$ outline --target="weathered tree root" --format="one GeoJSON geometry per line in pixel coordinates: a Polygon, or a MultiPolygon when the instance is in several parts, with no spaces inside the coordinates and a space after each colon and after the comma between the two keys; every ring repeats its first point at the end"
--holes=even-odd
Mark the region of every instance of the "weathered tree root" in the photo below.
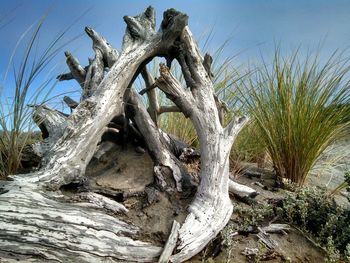
{"type": "Polygon", "coordinates": [[[180,44],[182,48],[176,56],[180,64],[188,86],[190,90],[184,89],[181,85],[172,75],[165,65],[160,64],[160,76],[157,81],[157,86],[180,108],[183,113],[191,119],[196,129],[198,135],[201,148],[201,168],[200,175],[201,181],[194,200],[189,208],[189,214],[179,231],[179,244],[177,247],[178,252],[170,258],[172,262],[181,262],[190,258],[200,252],[210,240],[214,238],[227,223],[231,216],[233,207],[229,195],[229,155],[232,144],[236,136],[241,129],[247,122],[247,118],[243,117],[232,120],[230,124],[224,128],[221,124],[217,106],[215,101],[213,85],[207,72],[203,65],[203,59],[199,53],[197,46],[187,26],[181,36],[180,44]]]}
{"type": "Polygon", "coordinates": [[[227,127],[223,127],[224,103],[215,95],[212,80],[210,55],[202,57],[187,25],[188,16],[173,9],[166,10],[159,32],[155,31],[155,11],[150,6],[141,15],[124,17],[127,27],[120,53],[110,45],[106,40],[91,28],[87,27],[85,31],[92,40],[95,56],[85,68],[69,52],[65,53],[70,72],[59,76],[60,80],[75,79],[84,91],[80,103],[64,98],[73,112],[69,117],[44,106],[36,108],[36,117],[46,138],[41,146],[41,154],[44,158],[41,169],[25,176],[15,175],[10,177],[11,181],[4,184],[0,193],[0,256],[12,259],[14,254],[25,259],[32,257],[44,260],[91,262],[113,260],[142,261],[154,261],[161,255],[161,248],[145,242],[135,241],[138,229],[102,211],[115,214],[127,213],[127,209],[121,204],[103,195],[89,192],[89,183],[85,175],[86,168],[95,153],[105,131],[118,133],[131,127],[138,136],[142,137],[155,164],[154,171],[157,187],[169,193],[178,193],[193,185],[179,159],[184,152],[172,138],[157,128],[157,119],[159,114],[170,111],[180,111],[194,123],[199,139],[201,164],[200,183],[193,201],[188,209],[189,214],[179,230],[173,231],[179,235],[170,235],[170,251],[176,243],[175,254],[169,258],[174,262],[181,262],[194,256],[212,240],[226,224],[231,217],[233,206],[229,197],[229,189],[244,194],[253,195],[252,190],[233,183],[229,178],[229,155],[232,144],[237,134],[248,121],[246,117],[234,118],[227,127]],[[188,89],[182,87],[164,64],[160,66],[160,77],[154,83],[144,66],[155,56],[164,56],[169,67],[173,58],[179,61],[188,89]],[[132,87],[132,83],[141,72],[144,78],[150,102],[148,111],[132,87]],[[159,105],[154,92],[156,85],[177,105],[165,108],[159,105]],[[76,194],[68,200],[59,190],[68,185],[78,185],[87,192],[76,194]],[[124,120],[121,126],[113,122],[119,115],[124,120]]]}

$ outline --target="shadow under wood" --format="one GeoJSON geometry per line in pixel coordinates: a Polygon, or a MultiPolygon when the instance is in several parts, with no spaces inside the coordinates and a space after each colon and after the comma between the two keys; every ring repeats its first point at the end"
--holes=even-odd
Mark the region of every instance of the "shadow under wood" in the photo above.
{"type": "Polygon", "coordinates": [[[86,175],[91,182],[92,186],[94,186],[112,190],[119,192],[128,193],[141,192],[145,190],[145,186],[151,184],[153,181],[153,161],[147,153],[139,153],[134,145],[127,144],[125,148],[112,142],[104,142],[99,145],[99,148],[93,157],[86,170],[86,175]]]}
{"type": "Polygon", "coordinates": [[[181,193],[174,192],[160,192],[154,185],[153,162],[147,151],[140,151],[139,147],[130,143],[125,146],[119,145],[109,141],[102,142],[88,166],[86,170],[86,175],[88,179],[91,190],[102,194],[123,204],[129,211],[124,215],[120,215],[124,221],[132,224],[140,228],[140,239],[144,241],[148,241],[158,245],[163,245],[166,241],[170,232],[173,220],[175,219],[179,222],[183,222],[187,214],[186,210],[191,201],[194,196],[188,196],[184,197],[181,193]]]}

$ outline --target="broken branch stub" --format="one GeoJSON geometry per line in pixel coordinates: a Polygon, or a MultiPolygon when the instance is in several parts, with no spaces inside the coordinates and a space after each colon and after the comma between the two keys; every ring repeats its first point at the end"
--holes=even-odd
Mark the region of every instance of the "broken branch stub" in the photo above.
{"type": "Polygon", "coordinates": [[[63,134],[66,126],[67,115],[59,111],[44,105],[33,105],[34,108],[32,116],[34,121],[40,129],[42,134],[43,140],[32,145],[33,152],[39,157],[41,158],[41,163],[43,164],[47,161],[46,154],[57,141],[63,134]]]}
{"type": "Polygon", "coordinates": [[[71,98],[67,96],[64,96],[63,100],[72,111],[74,109],[80,104],[71,98]]]}
{"type": "MultiPolygon", "coordinates": [[[[66,62],[70,70],[71,74],[72,77],[79,83],[81,87],[84,87],[84,85],[86,74],[86,70],[81,66],[79,62],[70,52],[66,51],[65,54],[66,58],[66,62]]],[[[60,75],[59,78],[60,79],[68,79],[69,77],[64,75],[60,75]]]]}
{"type": "MultiPolygon", "coordinates": [[[[147,92],[148,102],[149,100],[149,106],[148,111],[152,119],[157,126],[158,119],[158,116],[160,108],[155,88],[151,87],[154,86],[154,80],[150,73],[148,71],[146,67],[144,67],[141,72],[141,74],[144,80],[147,92]]],[[[141,91],[139,95],[142,95],[141,91]]]]}
{"type": "Polygon", "coordinates": [[[95,57],[91,62],[87,72],[86,77],[84,84],[83,90],[83,94],[82,98],[83,100],[87,98],[92,96],[92,95],[98,88],[98,87],[104,76],[104,71],[103,54],[100,49],[96,48],[94,49],[95,53],[95,57]]]}

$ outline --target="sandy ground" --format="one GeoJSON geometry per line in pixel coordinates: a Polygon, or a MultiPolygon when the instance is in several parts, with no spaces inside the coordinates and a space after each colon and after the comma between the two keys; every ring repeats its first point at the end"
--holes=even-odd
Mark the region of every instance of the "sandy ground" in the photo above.
{"type": "MultiPolygon", "coordinates": [[[[261,262],[274,263],[290,262],[297,263],[320,263],[324,262],[324,255],[323,251],[313,245],[309,240],[302,236],[300,232],[294,229],[292,229],[287,235],[273,234],[270,235],[273,240],[278,243],[278,248],[276,252],[283,256],[276,254],[275,258],[268,260],[261,260],[261,262]]],[[[207,258],[204,262],[202,256],[205,252],[188,261],[188,263],[213,262],[224,263],[247,263],[254,262],[254,260],[250,260],[241,253],[247,248],[259,248],[257,236],[253,235],[246,236],[248,237],[240,236],[235,237],[231,248],[222,252],[216,258],[207,258]]],[[[261,254],[265,252],[263,251],[260,247],[261,254]]]]}
{"type": "MultiPolygon", "coordinates": [[[[331,191],[341,184],[344,180],[344,173],[350,170],[350,137],[333,145],[326,150],[317,163],[308,177],[306,183],[308,185],[321,187],[331,191]]],[[[344,189],[342,192],[338,194],[335,198],[338,204],[345,206],[350,208],[350,203],[345,196],[348,195],[344,189]]]]}
{"type": "MultiPolygon", "coordinates": [[[[261,262],[275,263],[290,262],[304,263],[305,262],[316,262],[320,263],[325,262],[325,252],[308,239],[305,234],[292,227],[292,228],[287,235],[279,234],[270,234],[270,236],[278,245],[276,251],[277,253],[275,257],[269,260],[262,260],[261,262]]],[[[255,262],[254,260],[250,260],[241,253],[247,248],[254,249],[261,249],[258,239],[255,234],[250,234],[246,237],[241,235],[234,237],[233,247],[224,249],[217,257],[213,258],[213,262],[245,263],[255,262]]],[[[236,180],[257,190],[260,194],[254,199],[260,203],[267,203],[270,198],[277,199],[284,198],[286,195],[286,191],[282,189],[276,189],[276,191],[270,191],[273,187],[274,181],[273,179],[259,178],[249,178],[245,176],[241,176],[236,180]],[[270,189],[266,190],[254,183],[258,181],[270,189]]],[[[200,255],[189,262],[201,262],[200,255]]],[[[246,207],[250,207],[234,200],[233,202],[246,207]]],[[[275,222],[279,224],[284,222],[275,222]]]]}

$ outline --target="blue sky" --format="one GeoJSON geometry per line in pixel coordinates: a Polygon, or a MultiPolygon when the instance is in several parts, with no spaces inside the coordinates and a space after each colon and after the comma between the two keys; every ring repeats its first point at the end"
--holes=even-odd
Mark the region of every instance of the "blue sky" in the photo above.
{"type": "MultiPolygon", "coordinates": [[[[1,0],[0,18],[7,23],[0,31],[1,36],[0,47],[0,76],[4,75],[12,51],[20,35],[43,15],[48,14],[40,38],[40,44],[44,46],[53,38],[55,34],[69,25],[80,16],[85,13],[73,26],[67,34],[67,38],[83,33],[86,25],[91,26],[108,39],[116,48],[120,47],[125,25],[122,19],[123,15],[136,15],[149,5],[153,6],[157,13],[157,25],[161,20],[162,12],[168,8],[173,7],[188,14],[190,27],[194,34],[199,38],[213,30],[214,34],[208,48],[212,52],[226,40],[231,39],[225,50],[225,56],[236,56],[235,63],[239,65],[260,60],[262,54],[266,58],[271,57],[276,43],[281,46],[283,52],[291,52],[299,47],[303,50],[316,51],[321,43],[320,57],[327,57],[336,49],[344,50],[350,45],[350,1],[340,0],[251,0],[247,1],[229,0],[208,1],[204,0],[170,1],[166,0],[150,1],[137,0],[122,1],[102,0],[98,1],[84,0],[62,0],[58,1],[38,0],[1,0]]],[[[71,43],[64,49],[70,50],[85,66],[88,56],[92,57],[91,41],[84,35],[71,43]]],[[[55,94],[72,89],[77,89],[78,85],[74,81],[60,84],[56,87],[55,94]]],[[[55,64],[65,68],[63,51],[55,60],[55,64]]],[[[10,91],[11,76],[9,76],[4,87],[10,91]]]]}

